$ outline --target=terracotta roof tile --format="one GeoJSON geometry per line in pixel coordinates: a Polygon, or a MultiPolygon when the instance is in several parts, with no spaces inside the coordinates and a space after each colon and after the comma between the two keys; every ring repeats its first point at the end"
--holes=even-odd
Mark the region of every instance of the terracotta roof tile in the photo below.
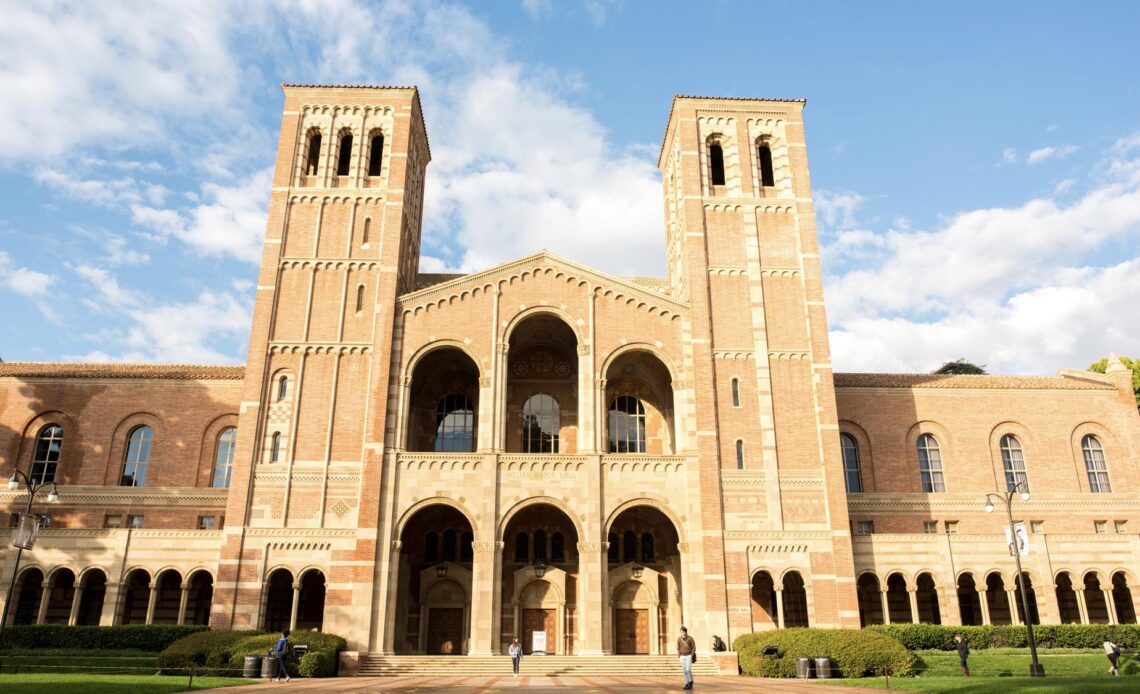
{"type": "Polygon", "coordinates": [[[465,275],[462,273],[419,273],[416,277],[415,287],[413,291],[417,291],[438,284],[456,279],[465,275]]]}
{"type": "Polygon", "coordinates": [[[245,366],[169,364],[95,363],[67,362],[0,362],[0,377],[25,378],[123,379],[188,380],[231,380],[240,381],[244,379],[245,366]]]}
{"type": "Polygon", "coordinates": [[[834,373],[835,388],[906,388],[991,389],[1066,390],[1111,390],[1115,387],[1110,384],[1057,376],[1007,376],[985,375],[952,375],[885,373],[834,373]]]}

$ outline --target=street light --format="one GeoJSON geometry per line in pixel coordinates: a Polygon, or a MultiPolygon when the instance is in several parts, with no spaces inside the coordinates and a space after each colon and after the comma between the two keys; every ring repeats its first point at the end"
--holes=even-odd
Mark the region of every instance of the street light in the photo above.
{"type": "Polygon", "coordinates": [[[1031,656],[1030,677],[1045,677],[1043,666],[1039,663],[1033,630],[1032,619],[1029,611],[1028,596],[1020,560],[1020,551],[1013,520],[1012,509],[1013,497],[1018,493],[1022,501],[1028,501],[1030,497],[1027,483],[1019,480],[1013,487],[1004,493],[987,493],[984,511],[991,514],[995,509],[994,500],[1000,501],[1006,509],[1010,535],[1009,550],[1015,560],[1018,584],[1021,593],[1022,611],[1027,628],[1028,640],[1031,656]]]}
{"type": "Polygon", "coordinates": [[[21,514],[20,523],[13,544],[18,547],[12,571],[12,576],[2,612],[0,616],[0,635],[2,635],[13,599],[15,585],[23,549],[32,549],[43,518],[31,514],[32,506],[37,495],[41,490],[50,485],[46,499],[50,503],[55,503],[60,499],[55,481],[31,478],[19,470],[14,470],[7,484],[9,491],[18,491],[21,479],[27,489],[28,499],[25,513],[21,514]]]}

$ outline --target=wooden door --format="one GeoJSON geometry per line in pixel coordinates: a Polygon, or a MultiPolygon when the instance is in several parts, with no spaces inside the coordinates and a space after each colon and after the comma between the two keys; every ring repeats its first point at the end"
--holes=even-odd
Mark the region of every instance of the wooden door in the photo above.
{"type": "Polygon", "coordinates": [[[537,609],[527,608],[522,610],[522,642],[524,653],[533,653],[533,632],[538,631],[546,632],[546,653],[553,655],[556,651],[556,611],[552,609],[537,609]]]}
{"type": "Polygon", "coordinates": [[[463,608],[429,608],[426,641],[426,654],[459,655],[462,653],[463,608]]]}
{"type": "Polygon", "coordinates": [[[615,653],[620,654],[649,654],[649,620],[648,609],[615,609],[614,614],[615,636],[615,653]]]}

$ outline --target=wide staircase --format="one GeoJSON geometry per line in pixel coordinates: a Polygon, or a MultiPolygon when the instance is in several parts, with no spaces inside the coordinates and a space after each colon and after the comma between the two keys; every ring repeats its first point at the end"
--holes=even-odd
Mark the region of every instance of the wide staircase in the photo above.
{"type": "MultiPolygon", "coordinates": [[[[519,675],[564,677],[581,676],[614,676],[635,678],[649,676],[680,676],[680,667],[676,656],[667,655],[551,656],[523,656],[519,675]]],[[[508,656],[387,656],[371,654],[363,657],[359,674],[363,676],[449,676],[454,677],[511,675],[511,663],[508,656]]],[[[713,676],[718,675],[715,664],[707,655],[693,665],[694,676],[713,676]]]]}

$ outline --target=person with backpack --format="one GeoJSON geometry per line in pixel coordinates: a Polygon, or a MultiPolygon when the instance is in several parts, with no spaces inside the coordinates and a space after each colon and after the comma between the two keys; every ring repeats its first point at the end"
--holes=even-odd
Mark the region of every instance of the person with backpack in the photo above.
{"type": "Polygon", "coordinates": [[[677,641],[677,650],[685,681],[683,689],[688,690],[693,689],[693,678],[691,668],[696,659],[696,645],[694,639],[689,635],[686,627],[680,626],[680,635],[677,641]]]}
{"type": "Polygon", "coordinates": [[[1121,651],[1120,647],[1112,641],[1106,639],[1103,644],[1106,655],[1110,663],[1109,674],[1113,676],[1118,676],[1118,661],[1121,651]]]}
{"type": "Polygon", "coordinates": [[[275,678],[276,681],[281,681],[283,676],[285,683],[291,680],[285,664],[285,660],[292,651],[292,645],[289,639],[290,630],[285,629],[271,653],[276,655],[278,659],[277,664],[277,672],[275,678]]]}
{"type": "Polygon", "coordinates": [[[967,661],[970,651],[968,644],[960,633],[954,635],[954,640],[956,644],[956,649],[958,653],[960,661],[960,665],[964,676],[969,677],[970,673],[967,661]]]}

